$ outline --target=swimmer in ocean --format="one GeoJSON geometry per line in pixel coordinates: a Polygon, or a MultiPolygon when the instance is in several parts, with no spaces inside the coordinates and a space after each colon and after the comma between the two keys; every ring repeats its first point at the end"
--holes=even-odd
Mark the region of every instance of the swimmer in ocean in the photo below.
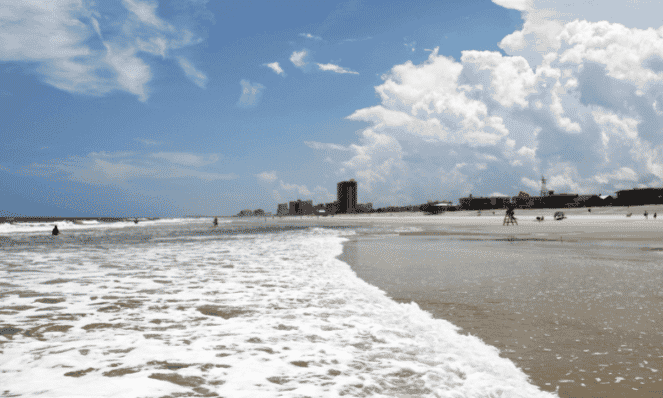
{"type": "Polygon", "coordinates": [[[55,225],[52,231],[52,235],[55,235],[53,236],[59,235],[59,231],[57,225],[55,225]]]}

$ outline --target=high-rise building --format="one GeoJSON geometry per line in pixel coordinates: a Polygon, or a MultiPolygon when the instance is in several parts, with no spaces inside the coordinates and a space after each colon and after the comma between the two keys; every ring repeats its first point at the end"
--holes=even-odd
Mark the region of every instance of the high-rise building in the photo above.
{"type": "Polygon", "coordinates": [[[357,183],[353,178],[348,181],[343,181],[338,183],[337,186],[338,212],[342,214],[347,213],[353,213],[356,211],[357,203],[357,183]]]}

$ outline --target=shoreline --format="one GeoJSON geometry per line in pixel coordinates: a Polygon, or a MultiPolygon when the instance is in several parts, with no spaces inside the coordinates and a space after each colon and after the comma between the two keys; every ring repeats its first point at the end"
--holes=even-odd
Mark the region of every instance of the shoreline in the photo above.
{"type": "Polygon", "coordinates": [[[503,214],[477,216],[475,211],[456,216],[374,217],[346,216],[325,225],[348,223],[363,226],[383,227],[384,231],[375,233],[363,232],[349,238],[339,259],[347,263],[363,280],[384,290],[394,300],[402,303],[415,302],[422,309],[461,328],[461,333],[474,335],[499,349],[502,356],[510,359],[530,377],[533,384],[546,391],[556,392],[563,397],[616,397],[629,395],[654,396],[663,389],[660,373],[663,368],[663,327],[663,313],[657,308],[663,297],[660,288],[663,276],[657,251],[663,251],[663,220],[644,219],[644,210],[663,213],[663,206],[649,210],[647,206],[640,209],[625,209],[641,216],[627,217],[619,212],[582,214],[563,210],[568,218],[563,220],[536,222],[537,210],[515,212],[520,225],[502,226],[503,214]],[[447,279],[461,267],[467,267],[472,251],[453,259],[454,250],[441,253],[449,245],[470,245],[483,259],[474,259],[474,263],[499,264],[509,271],[502,275],[488,273],[482,278],[471,276],[464,281],[442,284],[435,279],[447,279]],[[428,266],[424,254],[426,250],[431,253],[428,266]],[[453,267],[439,269],[438,264],[449,264],[453,267]]]}

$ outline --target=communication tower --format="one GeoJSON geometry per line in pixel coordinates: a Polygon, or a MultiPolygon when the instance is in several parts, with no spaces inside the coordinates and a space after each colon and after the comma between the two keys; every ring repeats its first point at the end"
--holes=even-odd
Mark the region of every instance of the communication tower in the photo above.
{"type": "Polygon", "coordinates": [[[548,196],[549,193],[546,187],[546,180],[542,174],[541,183],[541,188],[540,195],[541,197],[548,196]]]}

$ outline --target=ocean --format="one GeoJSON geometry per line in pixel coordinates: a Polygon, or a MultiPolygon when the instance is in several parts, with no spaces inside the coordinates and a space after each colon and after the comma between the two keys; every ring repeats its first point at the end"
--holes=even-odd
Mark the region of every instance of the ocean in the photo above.
{"type": "Polygon", "coordinates": [[[171,397],[194,396],[252,397],[553,397],[530,383],[528,376],[496,348],[443,319],[437,319],[414,302],[399,302],[379,288],[360,279],[348,263],[339,260],[344,245],[358,233],[352,228],[252,226],[225,220],[215,229],[209,219],[169,219],[155,221],[74,224],[58,222],[61,236],[50,236],[53,223],[32,223],[0,225],[0,397],[171,397]]]}

